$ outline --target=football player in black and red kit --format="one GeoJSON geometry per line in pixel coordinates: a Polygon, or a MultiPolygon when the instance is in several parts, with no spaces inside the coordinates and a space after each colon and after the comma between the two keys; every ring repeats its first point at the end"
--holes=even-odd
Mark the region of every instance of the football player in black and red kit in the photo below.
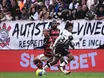
{"type": "Polygon", "coordinates": [[[52,54],[52,50],[50,49],[50,45],[52,41],[52,39],[50,35],[49,34],[49,30],[47,29],[43,29],[44,41],[43,48],[44,46],[44,53],[39,55],[36,57],[35,57],[33,61],[36,66],[40,69],[42,69],[43,64],[42,61],[49,60],[47,59],[51,58],[52,54]]]}
{"type": "Polygon", "coordinates": [[[60,23],[59,23],[55,20],[53,20],[51,24],[51,28],[49,29],[49,33],[52,39],[53,43],[54,43],[56,39],[59,35],[60,33],[60,29],[57,28],[60,23]]]}

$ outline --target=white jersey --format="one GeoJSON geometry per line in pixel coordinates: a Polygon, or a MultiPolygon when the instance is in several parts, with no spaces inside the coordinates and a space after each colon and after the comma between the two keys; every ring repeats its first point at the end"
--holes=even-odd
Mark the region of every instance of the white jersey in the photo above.
{"type": "Polygon", "coordinates": [[[60,42],[64,43],[68,40],[69,40],[70,37],[72,37],[72,33],[68,32],[70,31],[65,30],[61,33],[60,37],[59,41],[60,39],[60,42]]]}
{"type": "Polygon", "coordinates": [[[65,47],[69,47],[70,43],[71,42],[70,37],[72,38],[72,35],[69,31],[65,30],[59,35],[59,36],[56,40],[54,44],[53,45],[54,47],[58,45],[63,45],[65,47]]]}

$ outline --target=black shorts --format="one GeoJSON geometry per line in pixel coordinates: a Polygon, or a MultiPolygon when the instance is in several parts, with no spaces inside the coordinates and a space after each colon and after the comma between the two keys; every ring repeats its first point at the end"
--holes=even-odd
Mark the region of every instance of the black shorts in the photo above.
{"type": "Polygon", "coordinates": [[[61,54],[61,56],[66,56],[71,52],[67,51],[69,50],[64,47],[65,46],[58,45],[57,47],[56,45],[55,52],[56,56],[57,54],[61,54]]]}

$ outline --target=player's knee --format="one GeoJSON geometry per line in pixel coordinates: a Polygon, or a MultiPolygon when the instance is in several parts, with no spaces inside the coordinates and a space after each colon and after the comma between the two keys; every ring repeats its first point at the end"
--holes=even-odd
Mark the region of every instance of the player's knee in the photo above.
{"type": "Polygon", "coordinates": [[[72,61],[74,58],[75,57],[71,55],[69,56],[68,57],[68,62],[72,61]]]}
{"type": "Polygon", "coordinates": [[[70,55],[69,59],[70,59],[71,62],[74,58],[74,56],[70,55]]]}
{"type": "Polygon", "coordinates": [[[39,63],[38,62],[38,60],[34,59],[33,62],[35,64],[39,63]]]}
{"type": "Polygon", "coordinates": [[[39,62],[39,59],[35,58],[34,57],[33,63],[36,64],[39,62]]]}

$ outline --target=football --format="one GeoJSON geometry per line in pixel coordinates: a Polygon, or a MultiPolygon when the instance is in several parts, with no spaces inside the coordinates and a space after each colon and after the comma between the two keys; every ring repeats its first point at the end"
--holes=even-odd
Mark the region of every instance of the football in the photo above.
{"type": "Polygon", "coordinates": [[[36,71],[36,75],[39,76],[43,76],[47,73],[45,71],[41,69],[37,69],[36,71]]]}

